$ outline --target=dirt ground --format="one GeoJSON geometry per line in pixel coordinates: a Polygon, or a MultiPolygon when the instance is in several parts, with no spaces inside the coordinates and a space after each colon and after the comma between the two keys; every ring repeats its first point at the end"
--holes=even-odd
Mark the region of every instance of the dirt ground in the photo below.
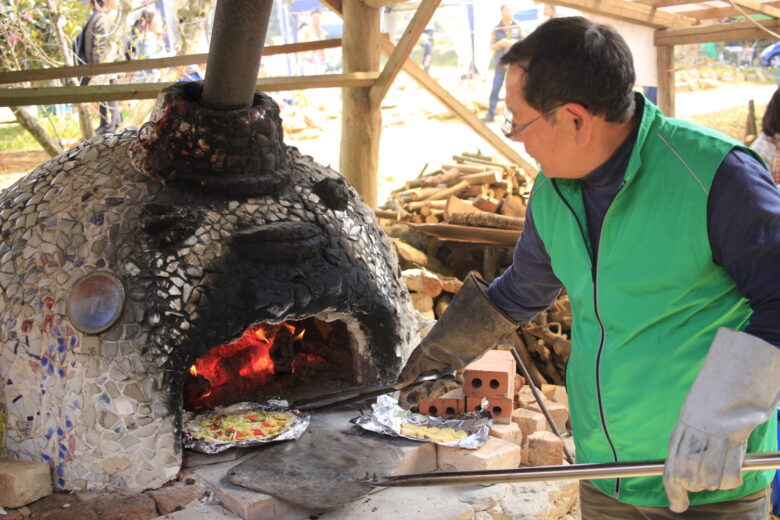
{"type": "Polygon", "coordinates": [[[31,171],[50,158],[44,151],[0,151],[0,189],[13,183],[27,173],[31,171]]]}

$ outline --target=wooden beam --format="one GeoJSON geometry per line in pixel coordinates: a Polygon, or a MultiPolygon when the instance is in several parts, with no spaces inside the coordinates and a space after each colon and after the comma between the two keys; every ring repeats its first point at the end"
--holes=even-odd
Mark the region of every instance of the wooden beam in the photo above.
{"type": "Polygon", "coordinates": [[[342,4],[342,0],[321,0],[322,3],[327,7],[340,16],[342,16],[343,9],[342,4]]]}
{"type": "MultiPolygon", "coordinates": [[[[535,177],[538,172],[537,168],[524,159],[506,140],[498,136],[477,117],[432,78],[419,66],[408,58],[403,65],[403,70],[440,102],[509,161],[522,167],[530,177],[535,177]]],[[[394,46],[387,35],[383,34],[380,40],[382,52],[388,56],[392,55],[394,46]]],[[[337,0],[322,0],[328,7],[341,16],[341,11],[332,6],[337,0]]]]}
{"type": "Polygon", "coordinates": [[[385,7],[393,5],[407,1],[408,0],[363,0],[366,5],[377,8],[385,7]]]}
{"type": "Polygon", "coordinates": [[[658,106],[667,117],[674,117],[675,113],[675,90],[674,67],[674,46],[664,46],[656,47],[657,62],[658,88],[658,106]]]}
{"type": "Polygon", "coordinates": [[[771,16],[776,19],[780,17],[780,9],[764,4],[755,0],[731,0],[735,4],[739,6],[755,12],[771,16]]]}
{"type": "MultiPolygon", "coordinates": [[[[86,86],[23,88],[0,89],[0,106],[16,106],[124,100],[133,99],[155,99],[160,90],[172,83],[148,83],[140,84],[90,85],[86,86]]],[[[259,79],[257,83],[258,90],[268,92],[275,91],[317,88],[360,87],[369,88],[379,76],[379,72],[355,72],[353,73],[270,78],[259,79]]]]}
{"type": "MultiPolygon", "coordinates": [[[[683,14],[700,20],[721,18],[733,16],[741,16],[743,13],[731,6],[727,7],[713,7],[705,9],[686,11],[683,14]]],[[[780,2],[774,1],[770,2],[766,2],[765,5],[772,7],[780,7],[780,2]]],[[[745,8],[744,10],[752,14],[751,8],[745,8]]]]}
{"type": "Polygon", "coordinates": [[[421,34],[430,21],[441,0],[423,0],[420,4],[401,38],[390,56],[377,81],[371,88],[370,97],[372,104],[379,105],[383,99],[403,65],[417,44],[421,34]]]}
{"type": "Polygon", "coordinates": [[[697,20],[689,17],[658,10],[639,3],[620,0],[554,0],[556,5],[574,9],[593,14],[600,15],[636,24],[658,28],[669,28],[688,27],[698,24],[697,20]]]}
{"type": "Polygon", "coordinates": [[[650,7],[659,8],[675,6],[681,5],[696,4],[703,3],[690,0],[634,0],[633,4],[634,3],[645,5],[650,7]]]}
{"type": "MultiPolygon", "coordinates": [[[[369,208],[377,208],[377,176],[381,130],[381,112],[379,104],[371,104],[370,94],[371,86],[353,88],[344,88],[342,96],[342,125],[339,162],[339,170],[363,198],[369,208]]],[[[378,73],[380,56],[379,51],[380,19],[378,8],[369,7],[360,0],[342,0],[344,17],[343,44],[343,72],[378,73]]]]}
{"type": "MultiPolygon", "coordinates": [[[[671,45],[681,45],[712,42],[744,40],[767,38],[768,34],[751,22],[746,20],[741,21],[686,28],[659,30],[655,31],[654,42],[656,46],[671,45]]],[[[759,23],[766,28],[775,32],[780,31],[780,20],[766,20],[759,23]]]]}
{"type": "MultiPolygon", "coordinates": [[[[404,63],[403,68],[411,77],[481,137],[487,141],[493,148],[511,162],[519,165],[526,170],[527,175],[535,177],[537,168],[524,159],[509,143],[506,139],[497,135],[475,115],[432,78],[419,65],[408,59],[404,63]]],[[[389,56],[395,48],[386,35],[382,35],[381,44],[382,52],[389,56]]]]}
{"type": "Polygon", "coordinates": [[[733,16],[741,15],[742,13],[735,8],[730,6],[731,7],[725,7],[713,8],[697,10],[685,11],[684,14],[699,20],[716,19],[733,16]]]}
{"type": "MultiPolygon", "coordinates": [[[[208,53],[198,54],[152,59],[136,60],[65,67],[4,72],[0,72],[0,84],[7,84],[87,76],[91,77],[100,75],[132,72],[207,63],[208,53]]],[[[300,52],[337,47],[341,47],[341,38],[264,47],[263,56],[300,52]]]]}

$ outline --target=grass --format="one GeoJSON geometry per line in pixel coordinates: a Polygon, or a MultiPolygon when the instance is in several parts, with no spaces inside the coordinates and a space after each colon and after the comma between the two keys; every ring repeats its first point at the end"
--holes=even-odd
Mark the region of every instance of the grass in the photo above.
{"type": "MultiPolygon", "coordinates": [[[[36,119],[55,139],[66,143],[80,140],[81,136],[77,113],[67,113],[63,115],[52,115],[42,111],[36,119]]],[[[39,150],[41,145],[20,125],[15,123],[0,124],[0,151],[39,150]]]]}
{"type": "MultiPolygon", "coordinates": [[[[745,142],[746,135],[745,134],[748,109],[746,106],[700,115],[691,116],[686,119],[692,122],[718,130],[741,142],[745,142]]],[[[761,120],[766,109],[766,105],[755,105],[755,115],[758,134],[760,135],[761,120]]]]}

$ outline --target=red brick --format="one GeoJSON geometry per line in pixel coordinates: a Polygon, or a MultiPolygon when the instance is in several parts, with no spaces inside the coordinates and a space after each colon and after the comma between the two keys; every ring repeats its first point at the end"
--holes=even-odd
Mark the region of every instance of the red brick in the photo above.
{"type": "Polygon", "coordinates": [[[514,395],[514,386],[516,369],[514,359],[509,351],[490,350],[482,357],[467,366],[464,371],[464,379],[463,392],[468,397],[503,397],[512,399],[514,395]]]}
{"type": "Polygon", "coordinates": [[[21,460],[2,457],[0,461],[0,507],[19,508],[51,494],[53,490],[50,467],[47,463],[21,460]]]}
{"type": "MultiPolygon", "coordinates": [[[[489,403],[487,410],[491,412],[494,422],[500,424],[508,424],[512,422],[511,417],[513,409],[513,403],[512,399],[499,397],[486,397],[489,403]]],[[[466,411],[475,411],[481,406],[483,398],[481,397],[466,397],[466,411]]]]}
{"type": "Polygon", "coordinates": [[[420,413],[431,416],[436,416],[451,415],[465,412],[465,398],[462,389],[458,388],[447,393],[435,399],[422,399],[419,406],[420,413]]]}

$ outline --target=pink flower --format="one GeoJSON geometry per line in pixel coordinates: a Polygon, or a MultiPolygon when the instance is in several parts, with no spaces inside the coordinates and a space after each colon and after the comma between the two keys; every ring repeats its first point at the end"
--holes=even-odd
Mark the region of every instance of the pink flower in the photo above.
{"type": "Polygon", "coordinates": [[[14,33],[12,33],[9,35],[9,39],[10,43],[15,43],[16,41],[20,41],[22,40],[21,36],[18,35],[14,33]]]}
{"type": "Polygon", "coordinates": [[[25,12],[21,17],[26,21],[28,22],[32,22],[33,21],[33,17],[32,16],[29,12],[25,12]]]}

